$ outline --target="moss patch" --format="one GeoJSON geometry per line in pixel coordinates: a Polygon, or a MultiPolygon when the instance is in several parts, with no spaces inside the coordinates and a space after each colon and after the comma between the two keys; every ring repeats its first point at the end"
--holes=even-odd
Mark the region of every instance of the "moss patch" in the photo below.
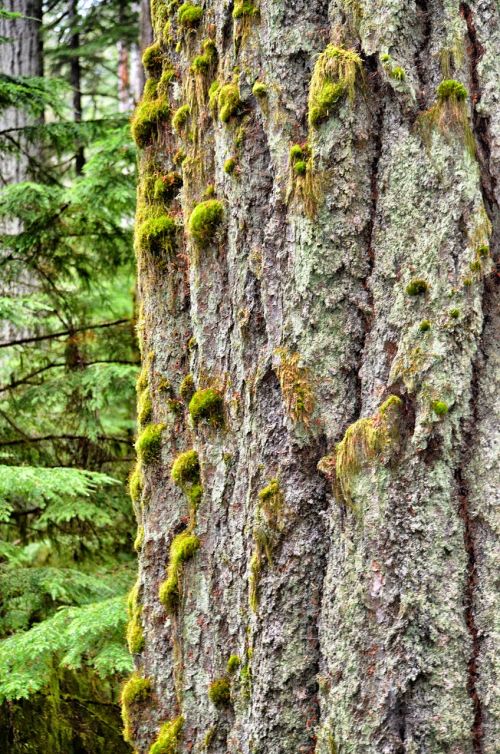
{"type": "Polygon", "coordinates": [[[162,69],[163,57],[159,43],[156,42],[145,49],[142,58],[142,63],[147,73],[151,76],[157,78],[161,75],[162,69]]]}
{"type": "Polygon", "coordinates": [[[150,217],[140,224],[137,228],[136,237],[137,247],[140,252],[148,252],[154,255],[158,256],[165,252],[171,254],[175,251],[176,243],[177,226],[173,218],[168,215],[160,215],[155,217],[150,217]]]}
{"type": "Polygon", "coordinates": [[[165,428],[165,424],[160,423],[156,424],[149,424],[141,433],[137,439],[135,447],[140,461],[147,464],[158,460],[161,450],[162,434],[165,428]]]}
{"type": "Polygon", "coordinates": [[[183,132],[187,124],[190,114],[190,108],[186,103],[177,109],[174,114],[172,118],[172,125],[175,130],[180,134],[183,132]]]}
{"type": "Polygon", "coordinates": [[[200,22],[203,16],[203,8],[200,6],[185,2],[180,6],[177,12],[177,20],[182,27],[189,28],[195,28],[200,22]]]}
{"type": "Polygon", "coordinates": [[[170,107],[165,97],[158,97],[157,99],[151,100],[143,100],[137,107],[131,121],[131,131],[133,139],[139,147],[143,148],[149,145],[156,134],[160,125],[169,119],[170,107]]]}
{"type": "Polygon", "coordinates": [[[157,739],[152,745],[149,750],[149,754],[177,754],[184,722],[184,716],[179,716],[171,721],[164,723],[160,729],[157,739]]]}
{"type": "Polygon", "coordinates": [[[230,702],[230,683],[227,677],[222,677],[212,681],[209,686],[208,691],[208,696],[211,702],[217,707],[222,707],[227,706],[230,702]]]}
{"type": "Polygon", "coordinates": [[[418,278],[410,281],[406,287],[406,292],[408,295],[413,297],[423,295],[428,291],[429,287],[428,283],[423,279],[418,279],[418,278]]]}
{"type": "Polygon", "coordinates": [[[281,362],[275,369],[279,380],[285,406],[288,413],[294,422],[300,421],[307,426],[314,409],[314,395],[308,369],[300,365],[301,356],[297,353],[290,354],[285,348],[280,348],[275,351],[281,362]]]}
{"type": "Polygon", "coordinates": [[[311,127],[316,128],[331,116],[342,99],[347,96],[350,101],[354,101],[356,83],[362,72],[362,61],[359,55],[352,49],[346,49],[330,44],[318,58],[314,70],[310,86],[308,106],[308,120],[311,127]]]}
{"type": "Polygon", "coordinates": [[[217,91],[217,103],[219,114],[219,118],[221,122],[226,123],[237,113],[240,105],[240,96],[238,84],[235,81],[221,86],[217,91]]]}
{"type": "Polygon", "coordinates": [[[168,612],[171,613],[176,609],[180,598],[180,587],[179,582],[183,563],[193,557],[200,547],[200,541],[198,537],[189,531],[185,531],[176,536],[171,543],[169,561],[167,571],[167,579],[160,585],[159,596],[160,601],[168,612]]]}
{"type": "Polygon", "coordinates": [[[149,679],[142,677],[135,672],[124,685],[122,689],[120,700],[121,704],[122,718],[124,726],[124,730],[123,734],[126,741],[133,745],[133,718],[134,708],[147,702],[151,693],[151,683],[149,679]]]}
{"type": "Polygon", "coordinates": [[[224,207],[221,201],[215,199],[211,199],[198,204],[193,210],[189,218],[188,225],[189,232],[193,239],[200,245],[206,245],[213,241],[217,230],[223,222],[224,216],[224,207]]]}
{"type": "Polygon", "coordinates": [[[191,484],[199,482],[200,478],[200,468],[198,454],[196,450],[189,450],[179,455],[174,462],[171,471],[171,477],[175,484],[181,487],[191,484]]]}
{"type": "Polygon", "coordinates": [[[206,388],[195,392],[189,403],[189,412],[194,424],[197,425],[202,421],[206,422],[212,426],[221,426],[224,422],[224,404],[222,396],[218,391],[212,388],[206,388]]]}

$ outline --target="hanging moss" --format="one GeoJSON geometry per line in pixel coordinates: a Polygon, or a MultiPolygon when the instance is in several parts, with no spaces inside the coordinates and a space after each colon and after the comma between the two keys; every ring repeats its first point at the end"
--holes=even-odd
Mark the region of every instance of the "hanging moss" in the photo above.
{"type": "Polygon", "coordinates": [[[224,218],[224,207],[221,201],[214,199],[210,199],[199,204],[194,208],[189,218],[188,225],[189,232],[193,239],[200,245],[207,245],[213,241],[217,230],[222,223],[224,218]]]}
{"type": "Polygon", "coordinates": [[[441,82],[436,90],[436,100],[433,106],[419,116],[418,124],[423,140],[429,145],[432,132],[436,129],[444,136],[448,138],[450,134],[455,134],[462,139],[467,150],[471,156],[475,156],[475,139],[470,125],[466,101],[468,96],[467,90],[461,82],[451,79],[446,79],[441,82]]]}
{"type": "Polygon", "coordinates": [[[162,70],[163,58],[162,52],[159,43],[156,42],[145,49],[142,58],[142,63],[147,73],[151,76],[157,78],[161,75],[162,70]]]}
{"type": "Polygon", "coordinates": [[[147,464],[155,461],[160,457],[162,433],[165,428],[165,424],[149,424],[142,432],[137,439],[135,447],[140,461],[147,464]]]}
{"type": "Polygon", "coordinates": [[[220,122],[227,123],[237,112],[240,105],[240,96],[238,84],[235,82],[234,82],[223,85],[218,90],[217,101],[220,122]]]}
{"type": "Polygon", "coordinates": [[[452,100],[458,102],[467,100],[468,93],[466,87],[461,82],[450,79],[442,81],[437,87],[436,94],[437,99],[441,102],[452,100]]]}
{"type": "Polygon", "coordinates": [[[339,102],[346,96],[353,102],[355,95],[356,80],[362,75],[362,61],[358,54],[352,49],[346,49],[330,44],[318,58],[316,63],[311,81],[308,106],[308,120],[311,127],[316,128],[331,116],[339,102]]]}
{"type": "Polygon", "coordinates": [[[139,425],[143,426],[151,421],[153,412],[152,401],[150,393],[149,388],[147,388],[138,396],[137,411],[137,416],[139,425]]]}
{"type": "Polygon", "coordinates": [[[209,103],[210,110],[213,116],[215,117],[218,107],[218,96],[221,85],[219,81],[215,80],[211,84],[208,91],[209,103]]]}
{"type": "Polygon", "coordinates": [[[178,193],[183,184],[182,177],[176,172],[170,172],[154,179],[153,194],[155,201],[162,202],[170,202],[178,193]]]}
{"type": "Polygon", "coordinates": [[[476,252],[477,256],[481,258],[485,258],[489,257],[490,253],[490,247],[487,245],[479,245],[481,246],[477,247],[476,252]]]}
{"type": "Polygon", "coordinates": [[[157,133],[159,126],[168,119],[170,112],[169,105],[165,97],[160,97],[151,101],[143,101],[137,106],[131,122],[131,130],[132,136],[139,147],[143,148],[149,145],[152,139],[157,133]]]}
{"type": "Polygon", "coordinates": [[[173,720],[163,724],[156,740],[149,749],[149,754],[177,754],[180,743],[182,729],[184,722],[184,717],[180,716],[173,720]]]}
{"type": "Polygon", "coordinates": [[[149,679],[142,677],[135,672],[125,684],[122,689],[121,696],[121,704],[122,718],[124,726],[123,736],[126,741],[133,745],[133,719],[134,707],[138,707],[141,704],[147,703],[151,693],[151,683],[149,679]]]}
{"type": "Polygon", "coordinates": [[[198,537],[189,531],[185,531],[175,537],[171,543],[169,561],[167,571],[167,578],[161,585],[159,591],[159,599],[169,614],[175,611],[179,601],[180,595],[179,581],[183,563],[193,557],[200,547],[200,542],[198,537]]]}
{"type": "Polygon", "coordinates": [[[181,383],[179,388],[179,392],[180,396],[185,403],[189,403],[195,391],[195,385],[194,380],[192,374],[187,374],[183,379],[181,383]]]}
{"type": "Polygon", "coordinates": [[[190,108],[186,103],[177,109],[174,114],[172,118],[172,125],[175,130],[180,134],[182,133],[186,125],[190,115],[190,108]]]}
{"type": "Polygon", "coordinates": [[[258,15],[259,11],[258,7],[254,3],[249,0],[235,0],[233,12],[233,19],[237,20],[242,18],[246,16],[250,17],[258,15]]]}
{"type": "Polygon", "coordinates": [[[222,707],[227,706],[230,702],[230,683],[227,677],[222,677],[212,681],[209,686],[208,692],[208,696],[211,702],[217,707],[222,707]]]}
{"type": "Polygon", "coordinates": [[[135,504],[139,503],[142,493],[143,479],[141,465],[137,461],[129,477],[129,493],[133,503],[135,504]]]}
{"type": "Polygon", "coordinates": [[[158,90],[158,81],[151,78],[146,81],[144,86],[143,95],[143,101],[149,101],[153,100],[157,98],[158,90]]]}
{"type": "Polygon", "coordinates": [[[176,70],[172,67],[164,68],[164,69],[158,83],[157,91],[159,96],[167,97],[169,93],[169,88],[173,81],[176,77],[176,70]]]}
{"type": "Polygon", "coordinates": [[[195,392],[189,403],[189,412],[194,424],[197,425],[203,420],[212,426],[221,426],[224,421],[224,405],[222,395],[216,390],[212,388],[206,388],[195,392]]]}
{"type": "Polygon", "coordinates": [[[217,60],[217,51],[215,43],[211,38],[204,41],[202,47],[203,53],[195,57],[192,61],[190,69],[193,74],[204,75],[213,67],[217,60]]]}
{"type": "Polygon", "coordinates": [[[139,252],[148,252],[159,257],[163,251],[171,254],[175,252],[177,228],[175,221],[169,215],[161,215],[148,218],[138,226],[136,238],[139,252]]]}
{"type": "Polygon", "coordinates": [[[177,17],[178,21],[181,26],[189,29],[194,28],[199,24],[203,16],[203,10],[201,6],[195,5],[185,1],[179,8],[177,12],[177,17]]]}
{"type": "Polygon", "coordinates": [[[290,161],[293,163],[298,160],[303,160],[305,155],[304,148],[298,144],[294,144],[290,149],[290,161]]]}
{"type": "Polygon", "coordinates": [[[282,394],[288,414],[295,423],[301,421],[307,427],[314,409],[314,393],[312,389],[309,371],[306,367],[300,365],[301,357],[299,353],[290,354],[286,348],[278,348],[275,353],[281,361],[275,370],[279,380],[282,394]]]}
{"type": "Polygon", "coordinates": [[[428,291],[429,287],[428,283],[422,279],[413,279],[406,287],[406,293],[411,296],[417,296],[424,295],[428,291]]]}

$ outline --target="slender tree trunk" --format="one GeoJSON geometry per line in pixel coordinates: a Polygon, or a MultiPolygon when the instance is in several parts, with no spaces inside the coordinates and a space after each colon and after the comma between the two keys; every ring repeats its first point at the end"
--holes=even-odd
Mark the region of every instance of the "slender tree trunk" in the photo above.
{"type": "MultiPolygon", "coordinates": [[[[72,96],[73,118],[76,123],[81,123],[83,113],[81,87],[81,67],[79,55],[73,55],[70,60],[70,83],[72,90],[72,96]]],[[[78,30],[78,0],[69,0],[69,19],[71,27],[71,33],[69,45],[70,49],[74,51],[78,51],[80,44],[80,36],[78,30]]],[[[75,168],[77,176],[82,173],[85,162],[84,147],[78,144],[75,159],[75,168]]]]}
{"type": "Polygon", "coordinates": [[[494,754],[499,747],[500,705],[495,655],[498,543],[498,297],[493,270],[498,234],[498,85],[494,62],[498,49],[498,14],[492,1],[472,4],[328,3],[323,0],[245,3],[207,0],[200,20],[164,16],[156,3],[153,27],[164,52],[164,69],[173,64],[176,79],[168,94],[172,111],[187,103],[188,118],[160,124],[143,151],[136,244],[142,305],[143,400],[152,395],[152,421],[137,441],[144,485],[138,515],[141,536],[138,605],[145,642],[135,662],[150,688],[125,702],[128,733],[138,752],[164,751],[269,754],[494,754]],[[184,151],[182,191],[166,209],[151,197],[150,181],[176,170],[184,151]],[[147,222],[165,211],[185,229],[160,249],[147,222]],[[198,453],[204,495],[197,501],[195,455],[189,467],[170,469],[180,454],[193,449],[198,453]],[[190,68],[208,38],[214,38],[218,57],[190,68]],[[161,455],[148,441],[161,432],[161,455]],[[189,404],[189,373],[198,392],[189,404]]]}

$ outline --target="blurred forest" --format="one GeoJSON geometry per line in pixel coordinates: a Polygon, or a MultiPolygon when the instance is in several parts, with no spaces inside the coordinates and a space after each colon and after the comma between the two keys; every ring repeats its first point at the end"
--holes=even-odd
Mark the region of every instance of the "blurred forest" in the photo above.
{"type": "Polygon", "coordinates": [[[120,0],[8,0],[0,10],[0,464],[0,752],[130,752],[122,736],[118,700],[120,684],[133,665],[125,641],[127,594],[134,584],[133,514],[127,491],[127,478],[133,454],[134,418],[134,386],[139,358],[135,337],[132,226],[135,203],[135,147],[129,136],[129,117],[142,88],[139,39],[140,11],[137,3],[120,0]]]}

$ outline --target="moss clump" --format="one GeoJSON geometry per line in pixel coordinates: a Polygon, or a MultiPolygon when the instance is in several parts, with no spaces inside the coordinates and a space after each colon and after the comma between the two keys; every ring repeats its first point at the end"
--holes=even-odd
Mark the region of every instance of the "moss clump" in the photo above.
{"type": "Polygon", "coordinates": [[[153,410],[152,401],[149,389],[147,387],[146,390],[142,391],[138,397],[137,410],[137,416],[139,425],[143,426],[150,422],[152,418],[153,410]]]}
{"type": "Polygon", "coordinates": [[[225,161],[224,166],[224,172],[229,175],[231,175],[235,172],[237,164],[237,162],[236,158],[232,157],[230,157],[225,161]]]}
{"type": "Polygon", "coordinates": [[[232,655],[228,658],[227,665],[227,671],[229,674],[233,674],[237,671],[241,664],[241,658],[237,655],[232,655]]]}
{"type": "Polygon", "coordinates": [[[155,179],[153,189],[153,194],[155,201],[162,202],[167,202],[173,199],[177,194],[183,184],[182,177],[176,172],[170,172],[155,179]]]}
{"type": "Polygon", "coordinates": [[[196,425],[203,421],[213,426],[221,426],[224,421],[224,405],[222,395],[216,390],[212,388],[197,390],[192,397],[189,404],[189,411],[192,421],[196,425]]]}
{"type": "Polygon", "coordinates": [[[158,256],[164,251],[171,254],[175,251],[177,228],[175,221],[169,215],[160,215],[148,218],[138,226],[136,236],[137,247],[140,252],[146,252],[158,256]]]}
{"type": "Polygon", "coordinates": [[[142,469],[140,463],[136,462],[135,466],[130,474],[128,483],[129,493],[134,506],[139,503],[141,497],[143,484],[143,480],[142,469]]]}
{"type": "Polygon", "coordinates": [[[172,118],[172,125],[178,134],[182,133],[188,121],[190,114],[190,108],[186,103],[177,109],[174,114],[172,118]]]}
{"type": "Polygon", "coordinates": [[[424,295],[428,291],[429,287],[428,283],[422,279],[414,279],[409,282],[405,289],[407,294],[411,296],[417,296],[424,295]]]}
{"type": "Polygon", "coordinates": [[[163,70],[162,74],[158,82],[158,86],[157,90],[159,95],[165,97],[168,95],[170,85],[176,76],[176,70],[172,67],[163,70]]]}
{"type": "Polygon", "coordinates": [[[219,113],[219,118],[221,122],[226,123],[236,114],[240,105],[240,96],[238,84],[234,82],[223,85],[218,89],[217,102],[219,113]]]}
{"type": "Polygon", "coordinates": [[[446,402],[438,400],[434,400],[431,404],[431,407],[434,413],[438,416],[443,416],[447,414],[449,410],[449,408],[446,402]]]}
{"type": "Polygon", "coordinates": [[[222,223],[224,218],[224,208],[221,201],[214,199],[210,199],[199,204],[194,208],[189,218],[188,225],[189,232],[193,239],[200,245],[206,245],[213,241],[216,231],[222,223]]]}
{"type": "Polygon", "coordinates": [[[185,403],[189,403],[195,391],[195,385],[194,380],[192,374],[187,374],[184,378],[181,383],[179,388],[179,392],[180,396],[185,403]]]}
{"type": "Polygon", "coordinates": [[[402,400],[397,396],[392,395],[384,402],[374,416],[367,418],[361,418],[348,428],[341,442],[337,444],[333,456],[328,456],[320,460],[318,468],[333,479],[336,484],[337,491],[346,502],[351,503],[352,485],[353,480],[363,467],[368,465],[381,456],[393,446],[399,436],[399,415],[402,408],[402,400]]]}
{"type": "Polygon", "coordinates": [[[423,320],[419,325],[419,330],[422,332],[426,332],[430,330],[431,328],[431,324],[429,320],[423,320]]]}
{"type": "Polygon", "coordinates": [[[253,95],[258,98],[261,99],[266,97],[268,93],[268,88],[266,84],[260,81],[256,81],[253,86],[252,91],[253,95]]]}
{"type": "Polygon", "coordinates": [[[460,310],[457,308],[452,308],[449,312],[449,314],[450,318],[454,319],[458,319],[460,316],[460,310]]]}
{"type": "Polygon", "coordinates": [[[195,57],[192,62],[190,68],[191,72],[201,75],[205,75],[215,63],[217,59],[217,51],[215,43],[212,39],[206,39],[202,45],[203,53],[195,57]]]}
{"type": "Polygon", "coordinates": [[[183,564],[195,555],[200,546],[199,538],[194,534],[189,531],[185,531],[176,536],[171,543],[169,561],[167,571],[167,578],[161,585],[159,591],[159,598],[168,613],[172,613],[176,608],[179,602],[180,596],[180,588],[179,581],[183,564]]]}
{"type": "Polygon", "coordinates": [[[235,3],[232,16],[236,20],[240,19],[246,16],[249,17],[258,15],[259,10],[254,3],[249,0],[235,0],[235,3]]]}
{"type": "Polygon", "coordinates": [[[179,716],[171,721],[164,723],[160,729],[157,739],[152,745],[149,750],[149,754],[177,754],[184,720],[184,716],[179,716]]]}
{"type": "Polygon", "coordinates": [[[319,57],[315,65],[310,87],[308,106],[308,117],[309,125],[313,128],[317,128],[321,123],[329,118],[342,98],[346,96],[352,101],[354,100],[356,80],[362,74],[362,61],[359,55],[352,49],[346,49],[330,44],[319,57]]]}
{"type": "Polygon", "coordinates": [[[298,144],[294,144],[290,149],[290,161],[293,163],[298,160],[303,160],[305,155],[304,148],[298,144]]]}
{"type": "Polygon", "coordinates": [[[300,161],[295,162],[293,166],[294,171],[296,175],[304,176],[306,174],[307,170],[307,162],[302,160],[298,160],[300,161]]]}
{"type": "Polygon", "coordinates": [[[473,272],[481,272],[482,268],[481,262],[479,260],[475,260],[469,263],[469,269],[473,272]]]}
{"type": "Polygon", "coordinates": [[[131,130],[132,136],[138,146],[143,148],[149,145],[153,137],[157,132],[159,126],[168,119],[170,112],[169,105],[165,97],[160,97],[151,101],[142,101],[137,107],[131,121],[131,130]]]}
{"type": "Polygon", "coordinates": [[[195,28],[201,20],[203,16],[203,10],[201,6],[196,5],[186,2],[180,6],[177,12],[177,18],[180,25],[186,28],[195,28]]]}
{"type": "Polygon", "coordinates": [[[147,73],[151,76],[156,78],[160,76],[162,71],[162,67],[163,57],[159,43],[156,42],[145,49],[142,58],[142,63],[147,73]]]}
{"type": "Polygon", "coordinates": [[[165,424],[159,423],[157,424],[149,424],[141,433],[137,439],[135,447],[139,458],[143,463],[151,463],[159,459],[161,447],[162,434],[165,428],[165,424]]]}
{"type": "Polygon", "coordinates": [[[476,249],[476,253],[478,257],[482,258],[486,258],[489,257],[490,253],[490,247],[487,245],[481,245],[476,249]]]}
{"type": "Polygon", "coordinates": [[[403,68],[399,66],[395,66],[395,67],[391,69],[389,74],[392,79],[393,77],[393,79],[401,82],[405,80],[406,76],[405,70],[403,68]]]}
{"type": "Polygon", "coordinates": [[[468,93],[466,87],[461,82],[450,79],[442,81],[437,87],[436,94],[437,99],[441,102],[452,100],[458,102],[467,100],[468,93]]]}
{"type": "Polygon", "coordinates": [[[151,78],[146,81],[144,86],[143,95],[143,101],[150,101],[156,99],[158,92],[158,81],[151,78]]]}
{"type": "Polygon", "coordinates": [[[139,552],[142,548],[144,541],[145,532],[143,526],[139,526],[137,530],[136,539],[135,537],[134,544],[134,551],[139,552]]]}
{"type": "Polygon", "coordinates": [[[124,726],[123,736],[128,743],[133,744],[133,728],[132,715],[134,706],[148,701],[151,691],[151,681],[134,673],[124,685],[122,689],[120,698],[122,718],[124,726]]]}
{"type": "Polygon", "coordinates": [[[210,111],[215,118],[218,106],[218,96],[221,85],[218,80],[214,80],[211,84],[208,91],[209,103],[210,111]]]}
{"type": "Polygon", "coordinates": [[[222,707],[227,706],[230,702],[230,683],[227,677],[221,677],[211,682],[208,691],[208,696],[211,702],[217,707],[222,707]]]}
{"type": "Polygon", "coordinates": [[[463,283],[465,287],[470,287],[472,284],[472,278],[468,277],[466,277],[465,279],[464,277],[463,283]]]}
{"type": "Polygon", "coordinates": [[[180,454],[176,459],[173,464],[171,472],[171,477],[174,483],[180,487],[200,481],[200,468],[198,455],[197,451],[193,449],[180,454]]]}
{"type": "Polygon", "coordinates": [[[288,414],[294,422],[301,422],[307,426],[314,409],[314,394],[311,385],[309,371],[306,367],[300,366],[301,357],[299,353],[290,354],[285,348],[278,348],[275,353],[281,361],[275,369],[279,380],[282,394],[288,414]]]}

